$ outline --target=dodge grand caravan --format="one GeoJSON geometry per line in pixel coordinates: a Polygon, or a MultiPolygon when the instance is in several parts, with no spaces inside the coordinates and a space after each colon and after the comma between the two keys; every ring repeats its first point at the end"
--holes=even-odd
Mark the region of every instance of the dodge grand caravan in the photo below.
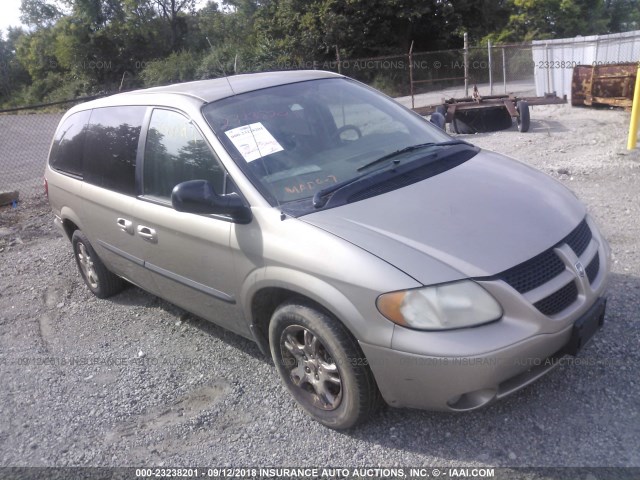
{"type": "Polygon", "coordinates": [[[392,406],[463,412],[480,408],[533,382],[558,364],[554,359],[578,353],[603,323],[605,307],[604,291],[609,268],[609,247],[584,207],[565,187],[535,169],[450,136],[384,95],[349,78],[327,72],[299,71],[242,75],[141,90],[84,103],[69,110],[62,119],[53,140],[45,178],[56,223],[69,238],[80,274],[91,291],[101,299],[119,292],[125,280],[256,342],[264,353],[271,355],[282,382],[305,412],[330,428],[348,428],[369,417],[382,400],[392,406]]]}

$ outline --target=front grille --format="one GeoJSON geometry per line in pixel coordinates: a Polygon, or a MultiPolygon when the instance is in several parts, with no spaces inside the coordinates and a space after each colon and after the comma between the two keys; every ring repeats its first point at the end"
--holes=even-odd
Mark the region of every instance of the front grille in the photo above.
{"type": "Polygon", "coordinates": [[[556,314],[560,312],[572,304],[577,299],[578,293],[575,281],[572,281],[554,293],[535,303],[534,306],[542,313],[548,316],[556,314]]]}
{"type": "Polygon", "coordinates": [[[592,237],[592,233],[585,219],[560,243],[567,243],[578,257],[585,251],[590,242],[592,237]]]}
{"type": "MultiPolygon", "coordinates": [[[[564,263],[554,251],[554,247],[496,276],[507,283],[520,293],[526,293],[550,281],[562,273],[566,268],[564,263]]],[[[576,283],[572,281],[560,289],[535,303],[534,306],[542,313],[546,315],[555,315],[571,305],[578,297],[578,291],[576,283]]],[[[558,245],[567,244],[578,257],[585,252],[592,238],[592,233],[585,218],[558,245]]],[[[586,269],[586,273],[591,283],[596,279],[599,269],[599,258],[597,253],[586,269]]]]}
{"type": "Polygon", "coordinates": [[[554,251],[550,249],[498,275],[499,278],[507,283],[520,293],[524,293],[540,286],[549,281],[564,271],[565,267],[563,263],[554,251]]]}
{"type": "Polygon", "coordinates": [[[597,252],[592,260],[586,268],[586,273],[590,283],[592,284],[595,279],[596,278],[600,268],[599,255],[597,252]]]}

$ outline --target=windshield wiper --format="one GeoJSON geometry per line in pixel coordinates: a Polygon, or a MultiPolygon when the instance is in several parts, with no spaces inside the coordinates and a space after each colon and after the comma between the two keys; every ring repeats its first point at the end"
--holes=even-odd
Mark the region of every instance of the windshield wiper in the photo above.
{"type": "MultiPolygon", "coordinates": [[[[315,193],[312,199],[313,206],[317,209],[322,207],[326,204],[328,195],[346,186],[357,182],[376,173],[388,170],[386,165],[382,167],[349,179],[332,185],[322,189],[315,193]]],[[[395,167],[398,162],[393,162],[395,167]]]]}
{"type": "MultiPolygon", "coordinates": [[[[328,200],[328,195],[374,174],[380,173],[394,169],[400,163],[400,159],[394,159],[391,163],[392,167],[385,165],[350,179],[334,184],[315,193],[312,199],[312,203],[314,208],[318,209],[324,206],[328,200]]],[[[444,142],[432,142],[414,145],[403,148],[383,156],[358,168],[357,171],[361,171],[389,159],[406,152],[432,146],[445,146],[463,144],[470,146],[472,145],[462,140],[453,140],[444,142]]]]}
{"type": "Polygon", "coordinates": [[[431,142],[419,144],[408,146],[385,155],[379,158],[357,168],[357,171],[361,171],[404,153],[428,147],[437,146],[435,147],[454,145],[461,144],[465,144],[471,146],[468,142],[461,140],[450,140],[452,141],[438,142],[431,142]]]}

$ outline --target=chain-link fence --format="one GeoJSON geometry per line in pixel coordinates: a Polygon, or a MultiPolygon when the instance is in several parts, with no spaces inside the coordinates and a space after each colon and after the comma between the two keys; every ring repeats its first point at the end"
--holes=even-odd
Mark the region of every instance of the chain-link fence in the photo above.
{"type": "Polygon", "coordinates": [[[344,59],[320,64],[316,67],[338,72],[359,80],[383,91],[389,95],[398,98],[404,105],[416,107],[439,103],[444,98],[457,98],[469,96],[475,85],[482,95],[517,94],[521,96],[535,95],[534,68],[531,44],[505,45],[446,50],[431,52],[408,52],[404,54],[389,56],[355,59],[344,59]]]}
{"type": "Polygon", "coordinates": [[[0,192],[7,192],[18,191],[21,197],[28,196],[36,193],[39,187],[41,191],[45,162],[54,132],[63,113],[39,113],[35,112],[31,114],[0,114],[0,159],[2,172],[0,176],[0,192]]]}
{"type": "Polygon", "coordinates": [[[97,97],[86,97],[67,101],[16,108],[0,112],[0,193],[17,192],[21,198],[44,193],[43,186],[43,177],[45,164],[53,136],[57,126],[65,111],[73,105],[97,97]]]}

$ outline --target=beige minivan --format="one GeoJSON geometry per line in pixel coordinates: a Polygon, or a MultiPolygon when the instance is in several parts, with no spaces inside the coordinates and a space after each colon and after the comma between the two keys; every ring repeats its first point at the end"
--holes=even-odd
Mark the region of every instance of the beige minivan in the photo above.
{"type": "Polygon", "coordinates": [[[341,75],[316,70],[242,75],[129,92],[78,105],[64,114],[53,140],[45,176],[55,220],[70,240],[79,270],[89,289],[101,299],[117,293],[126,281],[257,342],[264,354],[270,354],[284,384],[306,413],[331,428],[348,428],[370,417],[382,400],[392,406],[462,412],[477,409],[530,384],[556,366],[558,357],[576,354],[603,324],[606,301],[603,297],[610,263],[608,245],[582,203],[560,183],[521,163],[454,138],[377,91],[341,75]]]}

